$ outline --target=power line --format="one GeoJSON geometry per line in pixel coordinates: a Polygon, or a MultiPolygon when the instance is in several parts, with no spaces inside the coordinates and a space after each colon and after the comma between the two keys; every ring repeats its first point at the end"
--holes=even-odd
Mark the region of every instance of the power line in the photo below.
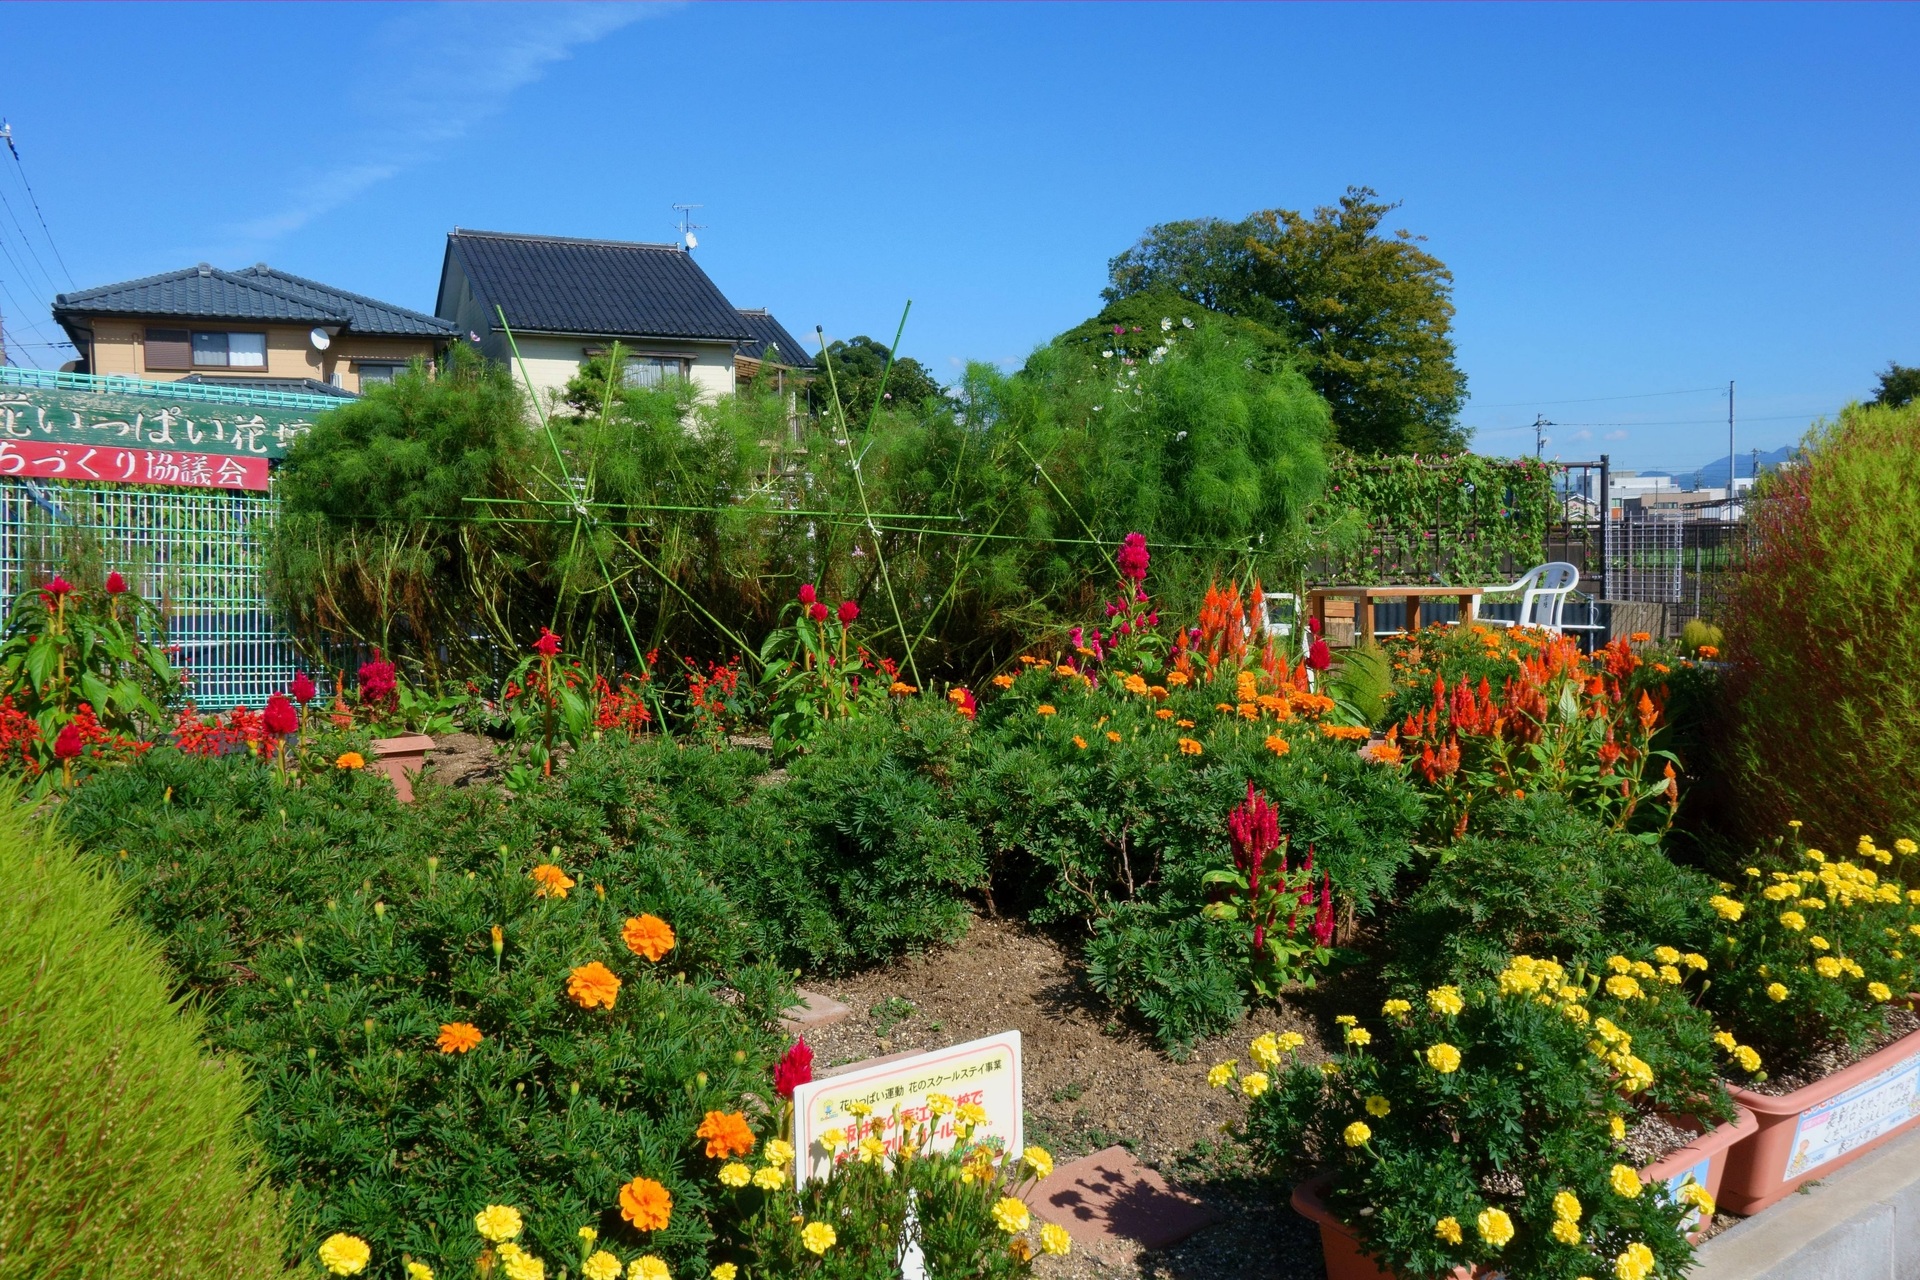
{"type": "Polygon", "coordinates": [[[23,244],[39,271],[41,278],[50,294],[56,294],[60,292],[38,256],[25,230],[14,213],[11,202],[6,199],[4,191],[0,191],[0,207],[4,207],[9,219],[13,224],[23,244]]]}
{"type": "Polygon", "coordinates": [[[53,253],[72,287],[77,285],[52,236],[29,180],[26,175],[23,162],[16,146],[9,123],[0,119],[0,137],[4,137],[15,164],[17,173],[28,195],[46,238],[53,253]]]}
{"type": "Polygon", "coordinates": [[[1719,392],[1719,387],[1700,388],[1650,393],[1640,393],[1573,399],[1546,400],[1536,399],[1498,404],[1473,405],[1477,408],[1489,409],[1511,407],[1531,407],[1536,405],[1594,403],[1606,401],[1648,398],[1699,393],[1710,391],[1719,392]]]}

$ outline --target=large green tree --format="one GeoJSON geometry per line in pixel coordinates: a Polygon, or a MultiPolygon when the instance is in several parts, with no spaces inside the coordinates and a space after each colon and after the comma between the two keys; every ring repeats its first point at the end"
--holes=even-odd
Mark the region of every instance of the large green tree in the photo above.
{"type": "Polygon", "coordinates": [[[1891,408],[1902,408],[1920,398],[1920,367],[1909,367],[1890,362],[1887,370],[1877,375],[1879,385],[1871,403],[1891,408]]]}
{"type": "Polygon", "coordinates": [[[1339,441],[1365,452],[1441,452],[1464,448],[1465,434],[1456,422],[1467,385],[1452,342],[1452,274],[1410,230],[1382,231],[1385,218],[1398,204],[1382,202],[1368,187],[1352,187],[1335,206],[1321,206],[1309,216],[1286,208],[1260,211],[1237,223],[1213,218],[1178,221],[1152,227],[1135,246],[1110,261],[1109,302],[1144,292],[1172,292],[1203,307],[1251,320],[1284,336],[1295,348],[1298,367],[1332,407],[1339,441]]]}
{"type": "Polygon", "coordinates": [[[836,390],[849,424],[863,426],[872,413],[876,398],[883,398],[886,407],[916,408],[929,399],[945,399],[945,392],[933,375],[914,358],[895,355],[883,344],[863,334],[848,341],[831,342],[824,354],[815,358],[817,373],[810,387],[817,412],[830,423],[836,416],[832,400],[836,390]]]}

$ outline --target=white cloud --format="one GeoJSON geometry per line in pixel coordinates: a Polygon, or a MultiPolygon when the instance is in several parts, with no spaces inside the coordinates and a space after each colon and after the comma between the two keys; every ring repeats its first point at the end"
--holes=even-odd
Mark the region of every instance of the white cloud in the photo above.
{"type": "Polygon", "coordinates": [[[1625,430],[1616,430],[1608,433],[1604,438],[1610,441],[1626,440],[1629,436],[1629,432],[1625,430]]]}
{"type": "Polygon", "coordinates": [[[515,91],[538,80],[577,49],[669,6],[611,3],[433,5],[400,14],[372,27],[360,51],[359,72],[343,91],[341,127],[326,129],[328,149],[342,156],[382,155],[378,164],[355,158],[303,176],[290,182],[291,198],[279,208],[232,226],[229,233],[254,247],[285,236],[427,158],[434,149],[460,139],[502,111],[515,91]]]}
{"type": "Polygon", "coordinates": [[[1591,431],[1583,429],[1574,433],[1570,438],[1573,442],[1592,440],[1592,435],[1591,431]]]}

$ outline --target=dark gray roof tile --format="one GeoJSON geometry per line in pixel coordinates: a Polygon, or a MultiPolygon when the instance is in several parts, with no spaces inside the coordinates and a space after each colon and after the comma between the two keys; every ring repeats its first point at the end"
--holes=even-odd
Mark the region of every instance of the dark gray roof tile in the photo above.
{"type": "Polygon", "coordinates": [[[791,368],[804,368],[813,365],[807,349],[797,340],[766,310],[741,308],[737,313],[754,335],[752,339],[738,343],[736,349],[740,355],[791,368]]]}
{"type": "Polygon", "coordinates": [[[258,265],[234,273],[203,265],[196,267],[58,295],[54,307],[55,320],[99,315],[176,316],[185,319],[224,320],[342,325],[351,333],[442,337],[453,330],[448,322],[258,265]]]}

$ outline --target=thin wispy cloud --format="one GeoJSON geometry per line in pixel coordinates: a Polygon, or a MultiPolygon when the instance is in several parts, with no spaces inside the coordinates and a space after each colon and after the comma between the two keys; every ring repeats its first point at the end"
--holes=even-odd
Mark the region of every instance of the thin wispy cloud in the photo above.
{"type": "Polygon", "coordinates": [[[237,257],[283,237],[430,157],[437,150],[466,136],[504,110],[514,92],[541,79],[580,48],[675,5],[605,3],[499,4],[436,4],[405,12],[372,26],[359,52],[359,70],[342,94],[348,125],[334,134],[335,149],[346,157],[378,152],[379,163],[353,160],[296,176],[287,184],[288,198],[280,207],[230,226],[237,257]]]}

